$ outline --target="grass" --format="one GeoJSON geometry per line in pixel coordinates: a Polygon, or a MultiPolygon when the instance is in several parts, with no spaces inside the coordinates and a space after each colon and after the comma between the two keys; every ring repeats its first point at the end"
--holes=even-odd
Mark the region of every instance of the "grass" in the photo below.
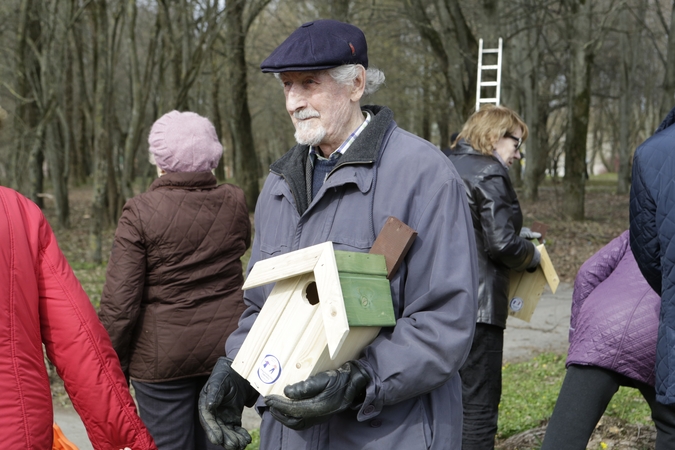
{"type": "Polygon", "coordinates": [[[498,438],[503,439],[539,426],[552,412],[565,373],[564,356],[547,353],[540,355],[529,361],[516,364],[505,364],[502,369],[503,383],[503,392],[500,407],[498,438]]]}
{"type": "MultiPolygon", "coordinates": [[[[502,369],[503,381],[503,391],[500,409],[498,432],[497,439],[502,441],[510,437],[542,426],[546,424],[553,410],[565,373],[565,356],[549,353],[544,353],[526,362],[515,364],[505,364],[502,369]]],[[[649,407],[637,389],[621,387],[608,406],[604,416],[613,423],[622,423],[645,427],[653,426],[649,407]]]]}
{"type": "Polygon", "coordinates": [[[252,440],[251,444],[249,444],[246,448],[246,450],[258,450],[260,446],[260,438],[259,431],[260,430],[257,429],[253,430],[248,430],[251,436],[252,440]]]}

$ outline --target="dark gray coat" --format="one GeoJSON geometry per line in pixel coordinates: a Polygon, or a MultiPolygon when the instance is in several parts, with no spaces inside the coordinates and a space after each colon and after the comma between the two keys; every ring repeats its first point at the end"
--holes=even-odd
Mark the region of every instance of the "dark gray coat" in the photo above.
{"type": "MultiPolygon", "coordinates": [[[[344,155],[312,202],[307,205],[304,170],[308,150],[306,146],[296,146],[272,166],[256,207],[255,230],[250,266],[260,260],[330,240],[338,250],[368,252],[377,234],[389,216],[395,216],[417,231],[417,238],[391,282],[392,295],[397,326],[382,329],[378,337],[361,354],[359,362],[371,378],[363,405],[334,416],[327,422],[304,431],[294,431],[284,427],[262,408],[261,449],[321,449],[407,449],[458,449],[461,445],[462,423],[461,383],[458,372],[469,351],[475,325],[477,278],[475,246],[467,201],[461,180],[445,156],[431,144],[397,127],[390,109],[369,106],[374,118],[344,155]]],[[[249,307],[225,345],[229,357],[236,355],[272,288],[268,285],[244,292],[249,307]]]]}
{"type": "Polygon", "coordinates": [[[520,237],[523,219],[517,196],[506,169],[497,158],[479,153],[462,139],[449,156],[463,180],[468,197],[477,248],[479,267],[478,315],[477,322],[490,324],[505,328],[508,314],[509,270],[513,269],[519,271],[524,271],[533,259],[535,248],[533,243],[520,237]]]}

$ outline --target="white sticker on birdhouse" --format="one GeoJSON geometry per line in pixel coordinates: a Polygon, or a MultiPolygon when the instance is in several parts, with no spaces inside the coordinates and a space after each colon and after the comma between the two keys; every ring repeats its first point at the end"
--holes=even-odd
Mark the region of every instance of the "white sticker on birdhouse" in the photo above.
{"type": "Polygon", "coordinates": [[[282,370],[281,365],[278,359],[273,355],[266,355],[263,359],[258,369],[257,373],[258,377],[263,383],[267,384],[271,384],[275,383],[278,379],[280,375],[282,370]]]}
{"type": "Polygon", "coordinates": [[[522,298],[518,297],[514,297],[510,302],[509,306],[511,310],[517,312],[521,310],[524,304],[524,302],[522,298]]]}

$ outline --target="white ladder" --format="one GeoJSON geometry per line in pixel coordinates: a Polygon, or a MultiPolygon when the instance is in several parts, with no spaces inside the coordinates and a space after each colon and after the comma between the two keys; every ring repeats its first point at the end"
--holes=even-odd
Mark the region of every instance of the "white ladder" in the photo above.
{"type": "Polygon", "coordinates": [[[502,37],[498,41],[498,48],[483,49],[483,39],[481,38],[479,42],[477,77],[476,98],[476,105],[475,110],[478,111],[481,105],[489,103],[499,105],[500,103],[500,90],[502,62],[502,37]],[[483,54],[497,54],[497,64],[483,65],[483,54]],[[481,97],[482,91],[484,87],[494,87],[495,93],[494,97],[481,97]],[[496,80],[492,76],[490,81],[483,81],[483,71],[496,71],[496,80]]]}

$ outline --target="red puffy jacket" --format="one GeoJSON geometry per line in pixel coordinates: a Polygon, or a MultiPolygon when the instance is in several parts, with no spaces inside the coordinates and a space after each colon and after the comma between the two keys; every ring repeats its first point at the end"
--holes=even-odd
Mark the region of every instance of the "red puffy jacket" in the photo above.
{"type": "Polygon", "coordinates": [[[98,319],[94,309],[59,248],[52,230],[38,207],[33,203],[11,189],[0,187],[0,432],[3,449],[51,449],[53,436],[53,413],[50,386],[43,359],[43,344],[87,430],[90,441],[95,449],[116,450],[127,447],[137,450],[156,450],[155,444],[139,417],[108,335],[98,319]]]}

